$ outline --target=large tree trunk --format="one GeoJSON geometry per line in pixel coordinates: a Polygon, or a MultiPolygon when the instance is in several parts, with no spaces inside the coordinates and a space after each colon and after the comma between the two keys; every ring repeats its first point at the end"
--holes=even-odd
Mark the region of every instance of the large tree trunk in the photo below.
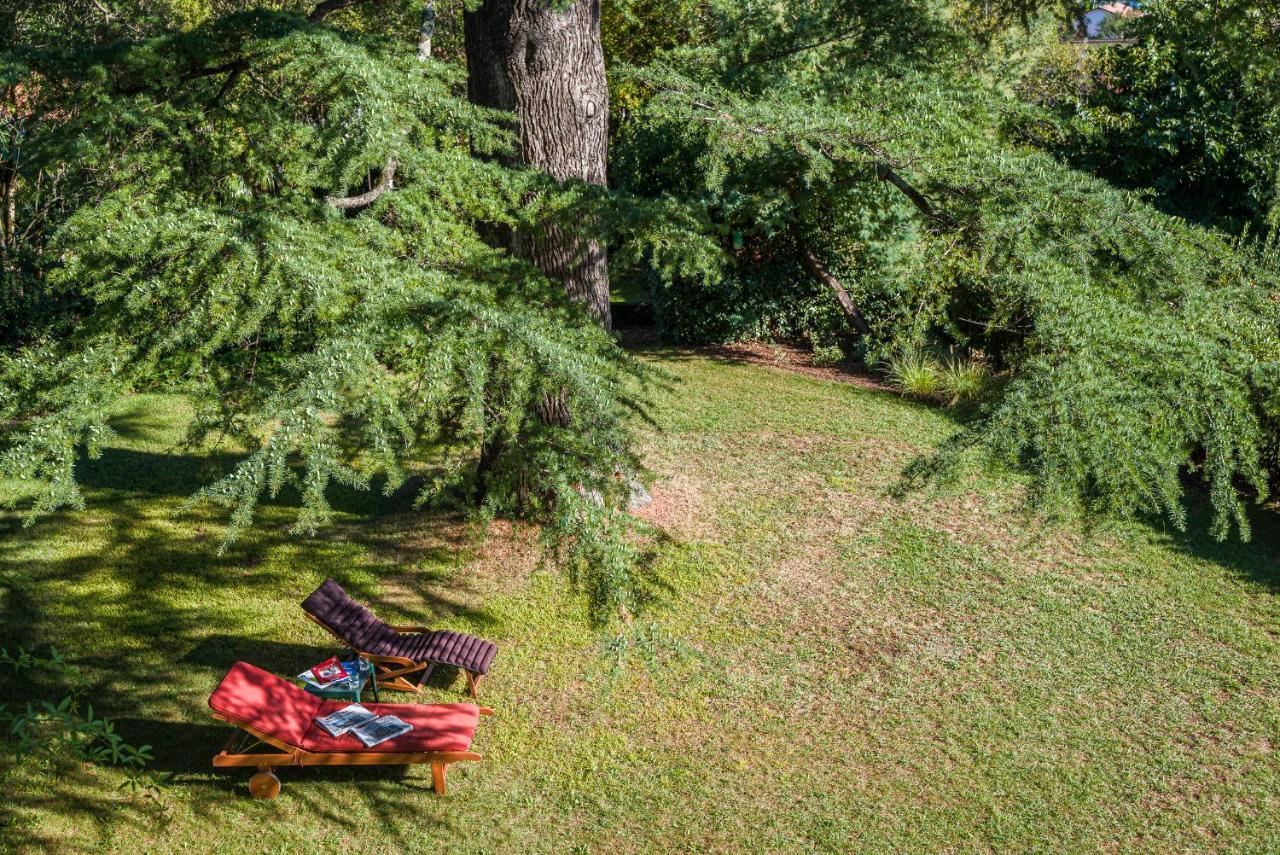
{"type": "MultiPolygon", "coordinates": [[[[519,120],[523,163],[546,171],[559,181],[579,179],[602,187],[606,182],[608,119],[608,92],[600,34],[600,0],[575,0],[559,11],[551,0],[487,0],[476,10],[465,14],[465,34],[470,100],[478,105],[515,112],[519,120]]],[[[549,224],[535,233],[513,235],[511,250],[562,283],[570,296],[583,302],[607,329],[611,326],[606,248],[591,236],[592,223],[583,223],[571,229],[549,224]]]]}

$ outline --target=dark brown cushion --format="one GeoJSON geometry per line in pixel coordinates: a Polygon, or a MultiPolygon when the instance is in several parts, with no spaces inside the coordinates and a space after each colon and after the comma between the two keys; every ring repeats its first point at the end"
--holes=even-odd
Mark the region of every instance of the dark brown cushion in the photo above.
{"type": "Polygon", "coordinates": [[[350,597],[336,581],[329,578],[301,603],[304,609],[346,642],[359,651],[382,655],[391,655],[386,648],[394,644],[397,634],[361,604],[350,597]]]}
{"type": "Polygon", "coordinates": [[[497,646],[492,642],[462,633],[445,630],[439,630],[415,635],[400,634],[397,648],[403,652],[395,654],[419,661],[428,661],[463,668],[478,674],[486,674],[496,652],[497,646]]]}
{"type": "Polygon", "coordinates": [[[361,604],[350,597],[336,581],[328,579],[301,603],[305,610],[350,645],[360,651],[376,655],[405,657],[416,662],[429,662],[462,668],[481,675],[486,674],[498,647],[492,642],[462,633],[446,630],[412,634],[396,633],[361,604]]]}

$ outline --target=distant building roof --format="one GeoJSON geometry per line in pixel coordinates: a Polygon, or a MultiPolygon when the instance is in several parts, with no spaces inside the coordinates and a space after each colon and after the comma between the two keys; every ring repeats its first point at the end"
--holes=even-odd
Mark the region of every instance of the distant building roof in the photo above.
{"type": "Polygon", "coordinates": [[[1112,35],[1104,36],[1103,32],[1106,22],[1114,18],[1129,19],[1143,17],[1146,13],[1141,9],[1126,2],[1108,2],[1092,6],[1075,22],[1072,40],[1079,42],[1120,43],[1132,44],[1132,39],[1112,35]]]}
{"type": "Polygon", "coordinates": [[[1094,9],[1103,11],[1108,13],[1127,17],[1132,16],[1142,17],[1146,14],[1142,10],[1121,2],[1111,2],[1097,5],[1094,9]]]}

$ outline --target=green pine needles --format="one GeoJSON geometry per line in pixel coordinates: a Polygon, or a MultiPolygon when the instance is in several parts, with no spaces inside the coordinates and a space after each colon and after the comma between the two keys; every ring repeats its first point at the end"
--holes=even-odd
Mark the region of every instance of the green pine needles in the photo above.
{"type": "MultiPolygon", "coordinates": [[[[1227,237],[1159,212],[1141,199],[1002,137],[1009,113],[1020,109],[969,77],[936,72],[846,73],[843,90],[827,90],[828,103],[800,102],[795,90],[755,97],[661,64],[631,73],[653,93],[627,145],[636,174],[661,173],[674,162],[666,192],[708,212],[703,236],[720,234],[721,262],[740,282],[771,266],[781,284],[804,282],[796,257],[806,250],[823,257],[869,321],[856,345],[873,365],[898,354],[936,350],[979,353],[996,374],[960,432],[940,450],[908,468],[906,485],[953,478],[976,458],[1031,473],[1030,505],[1042,510],[1072,506],[1122,516],[1158,514],[1183,527],[1187,476],[1208,485],[1217,537],[1250,533],[1245,501],[1266,499],[1274,472],[1280,382],[1280,241],[1227,237]],[[732,233],[748,248],[731,248],[732,233]]],[[[694,305],[701,285],[672,277],[694,305]]],[[[792,304],[815,292],[801,284],[792,304]]],[[[835,315],[834,295],[821,294],[835,315]]]]}
{"type": "MultiPolygon", "coordinates": [[[[59,187],[63,202],[46,215],[47,247],[39,262],[48,287],[84,295],[72,336],[39,340],[3,359],[0,422],[6,423],[0,477],[25,479],[40,487],[30,515],[82,503],[73,468],[78,453],[94,455],[111,434],[107,415],[117,398],[163,377],[197,402],[190,443],[224,437],[249,450],[233,470],[192,497],[230,509],[229,539],[252,522],[257,502],[290,486],[302,495],[295,529],[314,533],[331,517],[326,492],[335,484],[394,492],[423,460],[436,467],[419,500],[479,504],[485,514],[518,513],[543,521],[564,543],[597,542],[626,558],[624,523],[601,524],[601,510],[626,503],[626,483],[615,472],[635,473],[630,423],[643,409],[644,371],[552,281],[482,239],[484,232],[538,222],[572,203],[542,174],[501,166],[494,157],[514,145],[504,117],[469,106],[456,68],[415,61],[412,50],[381,38],[314,25],[294,14],[255,12],[226,17],[194,31],[104,47],[10,55],[5,72],[28,87],[39,120],[27,149],[59,187]],[[548,399],[570,414],[568,426],[539,416],[548,399]]],[[[579,561],[573,571],[600,621],[637,606],[627,569],[579,561]]]]}

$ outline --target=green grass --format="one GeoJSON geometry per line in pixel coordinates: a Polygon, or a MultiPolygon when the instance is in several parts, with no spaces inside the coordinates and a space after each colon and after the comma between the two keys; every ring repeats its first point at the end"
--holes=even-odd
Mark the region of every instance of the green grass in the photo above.
{"type": "MultiPolygon", "coordinates": [[[[24,528],[12,513],[0,521],[0,634],[7,644],[57,645],[78,662],[96,702],[132,741],[155,745],[156,768],[177,773],[161,811],[131,801],[110,768],[51,773],[9,761],[0,782],[3,843],[18,850],[651,852],[668,850],[963,851],[1280,851],[1280,603],[1280,526],[1271,512],[1256,515],[1254,543],[1216,545],[1200,526],[1185,535],[1136,524],[1083,532],[1019,516],[1017,486],[985,477],[954,491],[897,502],[886,495],[902,463],[955,429],[944,413],[883,393],[710,359],[657,353],[680,382],[662,398],[647,457],[658,478],[650,516],[668,532],[658,567],[672,591],[657,617],[698,654],[654,675],[639,668],[611,682],[579,603],[538,562],[532,534],[498,525],[481,544],[456,520],[411,512],[402,497],[339,496],[340,520],[321,540],[289,537],[289,500],[263,507],[263,525],[219,558],[220,517],[180,511],[183,498],[220,459],[179,456],[172,447],[186,412],[178,399],[139,395],[120,413],[121,442],[83,469],[89,505],[24,528]],[[330,574],[391,620],[437,624],[487,635],[502,646],[484,696],[499,714],[483,723],[475,744],[486,762],[453,766],[448,797],[433,796],[428,770],[283,770],[283,795],[273,803],[249,800],[243,772],[216,773],[208,764],[226,733],[207,716],[206,697],[231,662],[241,657],[287,676],[333,651],[320,631],[303,620],[297,602],[330,574]]],[[[433,686],[426,700],[461,700],[461,681],[433,686]]]]}

